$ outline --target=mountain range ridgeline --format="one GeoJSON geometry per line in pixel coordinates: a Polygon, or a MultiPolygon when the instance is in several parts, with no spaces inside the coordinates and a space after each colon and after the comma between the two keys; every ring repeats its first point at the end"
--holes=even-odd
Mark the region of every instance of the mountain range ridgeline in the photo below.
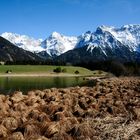
{"type": "Polygon", "coordinates": [[[25,35],[21,35],[13,33],[6,32],[1,34],[0,43],[0,53],[1,53],[0,57],[1,61],[20,61],[25,60],[44,61],[50,59],[61,61],[74,64],[76,63],[80,63],[83,61],[92,61],[96,62],[101,61],[112,60],[112,59],[121,61],[122,62],[140,62],[140,24],[132,24],[128,25],[125,25],[119,28],[104,26],[99,26],[94,32],[88,31],[77,37],[68,37],[54,31],[46,40],[40,39],[36,39],[29,37],[25,35]]]}

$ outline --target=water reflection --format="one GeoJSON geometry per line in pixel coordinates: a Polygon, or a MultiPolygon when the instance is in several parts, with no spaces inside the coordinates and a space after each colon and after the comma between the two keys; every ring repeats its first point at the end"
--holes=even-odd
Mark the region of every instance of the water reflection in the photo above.
{"type": "Polygon", "coordinates": [[[1,77],[0,80],[0,93],[3,94],[9,94],[15,91],[23,91],[25,93],[30,90],[41,89],[57,87],[55,88],[61,88],[75,86],[80,85],[84,83],[86,83],[85,82],[82,77],[1,77]]]}

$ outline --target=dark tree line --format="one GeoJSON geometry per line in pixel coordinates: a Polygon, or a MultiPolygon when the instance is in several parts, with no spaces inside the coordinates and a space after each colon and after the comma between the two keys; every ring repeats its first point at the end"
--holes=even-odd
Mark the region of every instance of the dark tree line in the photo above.
{"type": "Polygon", "coordinates": [[[129,76],[135,76],[140,75],[140,63],[136,62],[122,62],[114,60],[108,60],[108,61],[92,62],[94,61],[84,62],[77,64],[79,66],[85,67],[91,70],[102,70],[108,72],[110,72],[117,76],[122,76],[120,75],[129,76]]]}

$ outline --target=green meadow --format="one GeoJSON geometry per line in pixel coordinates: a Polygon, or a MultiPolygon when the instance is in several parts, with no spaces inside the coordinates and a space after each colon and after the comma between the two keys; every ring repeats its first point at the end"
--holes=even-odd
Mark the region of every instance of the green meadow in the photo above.
{"type": "Polygon", "coordinates": [[[78,71],[79,73],[79,75],[93,75],[93,71],[87,69],[82,67],[68,66],[56,66],[40,65],[0,65],[0,74],[4,74],[7,72],[5,71],[11,70],[13,74],[23,74],[21,73],[27,74],[25,73],[30,74],[38,73],[36,74],[43,73],[53,73],[54,69],[59,68],[57,67],[61,67],[61,70],[65,70],[65,72],[63,73],[70,74],[75,74],[75,71],[78,71]]]}

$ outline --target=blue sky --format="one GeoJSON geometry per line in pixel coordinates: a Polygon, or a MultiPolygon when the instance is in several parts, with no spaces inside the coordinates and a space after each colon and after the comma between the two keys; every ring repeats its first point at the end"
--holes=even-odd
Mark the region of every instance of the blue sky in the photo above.
{"type": "Polygon", "coordinates": [[[104,25],[110,25],[118,27],[127,24],[140,24],[140,0],[0,0],[0,18],[1,16],[0,25],[0,33],[7,32],[12,32],[32,36],[35,38],[41,38],[45,39],[48,36],[54,31],[60,32],[65,35],[71,35],[76,36],[89,30],[94,31],[96,30],[97,26],[104,25]]]}

